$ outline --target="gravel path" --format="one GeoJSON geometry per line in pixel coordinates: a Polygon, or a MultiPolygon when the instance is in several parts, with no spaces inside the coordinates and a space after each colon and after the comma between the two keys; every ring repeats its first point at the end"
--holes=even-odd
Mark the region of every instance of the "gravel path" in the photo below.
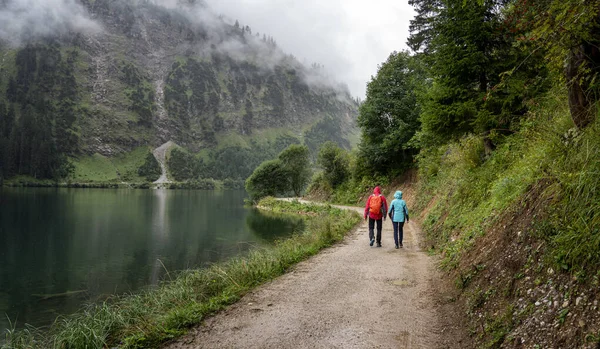
{"type": "MultiPolygon", "coordinates": [[[[461,348],[457,325],[453,320],[454,316],[448,302],[440,302],[444,287],[440,285],[440,277],[434,265],[435,259],[420,249],[418,244],[421,233],[417,224],[412,222],[405,227],[404,249],[395,250],[390,220],[384,223],[382,248],[370,247],[368,243],[368,229],[365,221],[341,243],[296,266],[294,270],[258,288],[224,311],[206,320],[204,324],[191,330],[189,334],[165,347],[169,349],[213,348],[461,348]]],[[[362,209],[354,208],[362,213],[362,209]]]]}

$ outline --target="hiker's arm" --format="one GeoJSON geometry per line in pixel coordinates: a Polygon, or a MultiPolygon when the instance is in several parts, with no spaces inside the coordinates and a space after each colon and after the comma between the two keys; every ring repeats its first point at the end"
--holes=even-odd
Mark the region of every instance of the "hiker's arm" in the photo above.
{"type": "Polygon", "coordinates": [[[386,220],[386,216],[385,212],[387,212],[388,208],[386,199],[383,195],[382,198],[382,202],[384,215],[383,213],[383,218],[384,222],[386,220]]]}
{"type": "Polygon", "coordinates": [[[409,214],[408,209],[406,204],[404,204],[404,208],[406,217],[406,221],[408,224],[409,220],[409,214]]]}
{"type": "Polygon", "coordinates": [[[364,214],[364,218],[366,221],[368,212],[369,211],[370,203],[371,196],[369,196],[366,202],[366,204],[364,214]]]}

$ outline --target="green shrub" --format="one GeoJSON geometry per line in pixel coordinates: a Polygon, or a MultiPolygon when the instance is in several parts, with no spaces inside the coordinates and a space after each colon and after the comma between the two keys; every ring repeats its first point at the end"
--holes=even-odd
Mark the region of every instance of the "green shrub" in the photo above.
{"type": "Polygon", "coordinates": [[[289,172],[285,167],[281,160],[277,159],[263,162],[252,174],[246,181],[245,187],[251,198],[251,199],[256,201],[267,196],[274,196],[286,193],[289,189],[289,172]]]}
{"type": "Polygon", "coordinates": [[[289,185],[295,196],[300,196],[307,184],[311,176],[310,159],[310,152],[307,146],[301,145],[293,144],[281,152],[278,156],[289,175],[289,185]]]}
{"type": "Polygon", "coordinates": [[[145,177],[148,182],[153,182],[159,179],[162,173],[161,166],[152,153],[149,152],[145,158],[144,164],[138,168],[138,176],[145,177]]]}
{"type": "Polygon", "coordinates": [[[173,178],[177,181],[184,181],[192,179],[196,179],[200,173],[200,167],[201,165],[198,159],[185,151],[175,148],[170,152],[170,155],[167,161],[168,165],[169,171],[173,178]]]}
{"type": "Polygon", "coordinates": [[[317,164],[324,170],[324,177],[332,188],[336,188],[350,177],[350,161],[348,153],[332,142],[326,142],[321,147],[319,151],[317,164]]]}

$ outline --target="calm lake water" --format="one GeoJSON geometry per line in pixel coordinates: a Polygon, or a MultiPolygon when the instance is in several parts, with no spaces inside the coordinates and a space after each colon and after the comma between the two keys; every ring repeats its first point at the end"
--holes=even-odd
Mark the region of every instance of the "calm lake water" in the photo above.
{"type": "Polygon", "coordinates": [[[304,229],[303,223],[274,216],[267,216],[243,206],[245,191],[130,190],[116,189],[0,188],[0,334],[9,326],[6,315],[20,327],[25,323],[41,326],[50,324],[58,315],[72,312],[80,308],[83,303],[102,299],[108,295],[133,291],[156,284],[165,277],[166,272],[202,266],[246,252],[250,249],[270,244],[276,239],[304,229]]]}

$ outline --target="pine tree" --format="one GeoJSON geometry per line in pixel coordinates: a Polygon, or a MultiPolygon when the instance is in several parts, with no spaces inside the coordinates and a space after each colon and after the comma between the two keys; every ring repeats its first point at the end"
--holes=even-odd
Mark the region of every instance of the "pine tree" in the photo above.
{"type": "Polygon", "coordinates": [[[411,35],[408,42],[412,49],[421,54],[433,83],[423,97],[422,126],[421,140],[424,145],[442,142],[472,132],[484,135],[495,129],[508,129],[513,122],[526,112],[526,108],[518,95],[518,86],[533,77],[541,77],[539,84],[543,85],[544,70],[538,71],[521,69],[507,82],[501,81],[501,74],[511,70],[525,59],[533,60],[538,59],[535,55],[515,49],[511,38],[501,26],[502,18],[501,10],[505,4],[503,0],[493,0],[482,3],[470,3],[466,7],[463,0],[449,0],[444,2],[433,0],[412,0],[411,4],[416,5],[417,15],[411,23],[411,35]],[[496,90],[499,85],[505,86],[502,90],[496,90]],[[487,99],[493,93],[493,100],[487,99]]]}
{"type": "Polygon", "coordinates": [[[248,135],[251,134],[252,130],[253,118],[252,104],[250,100],[246,98],[245,105],[245,110],[244,114],[242,118],[241,130],[242,134],[248,135]]]}

